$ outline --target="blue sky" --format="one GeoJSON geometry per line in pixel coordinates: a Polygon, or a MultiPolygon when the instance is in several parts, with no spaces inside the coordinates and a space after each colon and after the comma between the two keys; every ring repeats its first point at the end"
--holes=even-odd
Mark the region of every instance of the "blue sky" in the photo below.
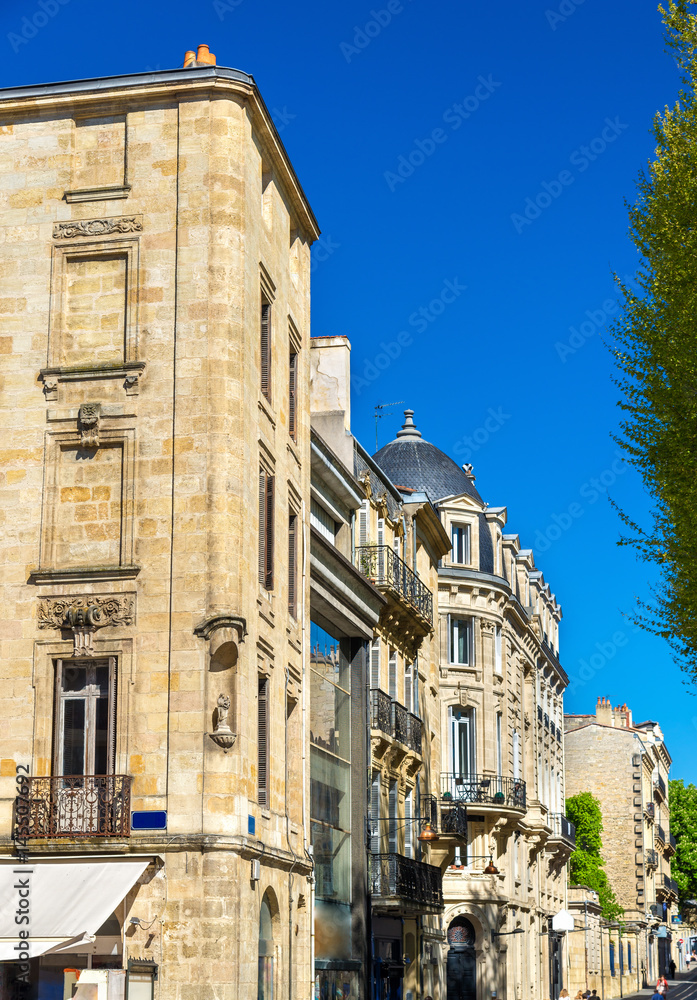
{"type": "MultiPolygon", "coordinates": [[[[0,87],[176,67],[186,50],[206,41],[222,64],[254,74],[325,234],[313,261],[313,333],[350,335],[353,347],[353,429],[371,451],[375,440],[374,405],[404,399],[425,437],[460,460],[473,462],[479,490],[490,504],[508,506],[510,531],[518,532],[563,605],[562,660],[572,681],[566,710],[589,711],[600,694],[633,707],[635,718],[660,720],[674,761],[673,776],[696,780],[697,702],[662,642],[634,629],[624,617],[638,595],[648,597],[652,572],[616,543],[621,528],[606,495],[641,519],[650,507],[636,475],[619,464],[611,435],[619,419],[610,360],[600,338],[616,297],[611,272],[632,276],[638,260],[628,238],[624,198],[632,199],[636,174],[652,153],[651,121],[655,111],[675,99],[679,81],[675,65],[663,51],[662,28],[655,5],[619,0],[500,0],[486,5],[414,0],[272,3],[247,0],[92,3],[87,0],[5,0],[0,13],[0,87]]],[[[401,405],[380,421],[380,444],[392,438],[401,423],[401,405]]]]}

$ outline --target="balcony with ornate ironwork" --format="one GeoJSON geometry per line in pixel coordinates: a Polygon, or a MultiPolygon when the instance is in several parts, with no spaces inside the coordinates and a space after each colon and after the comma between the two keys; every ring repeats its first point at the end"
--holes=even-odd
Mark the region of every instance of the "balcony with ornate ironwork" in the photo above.
{"type": "Polygon", "coordinates": [[[379,689],[370,689],[370,707],[371,729],[391,738],[418,755],[422,755],[422,743],[423,725],[421,719],[398,702],[390,698],[388,694],[379,689]]]}
{"type": "Polygon", "coordinates": [[[27,777],[22,781],[15,807],[15,838],[20,841],[34,839],[109,837],[121,838],[130,836],[130,813],[131,777],[126,775],[80,775],[53,777],[27,777]]]}
{"type": "Polygon", "coordinates": [[[436,914],[443,911],[442,876],[441,869],[433,865],[394,853],[369,854],[369,884],[373,912],[408,917],[429,913],[436,914]]]}
{"type": "Polygon", "coordinates": [[[663,828],[660,824],[656,824],[655,829],[655,842],[661,846],[665,846],[666,842],[666,837],[665,832],[663,828]]]}
{"type": "Polygon", "coordinates": [[[355,554],[357,567],[388,599],[389,614],[393,617],[396,612],[399,618],[398,624],[407,639],[418,645],[423,637],[433,630],[433,601],[432,592],[423,583],[418,575],[388,545],[368,545],[356,547],[355,554]]]}
{"type": "Polygon", "coordinates": [[[645,856],[645,860],[646,868],[656,870],[658,867],[658,853],[655,849],[647,849],[645,856]]]}
{"type": "Polygon", "coordinates": [[[656,878],[656,888],[657,898],[672,901],[677,900],[679,893],[677,882],[665,873],[660,873],[656,878]]]}
{"type": "Polygon", "coordinates": [[[655,804],[652,802],[645,802],[643,808],[645,816],[653,822],[655,818],[655,804]]]}
{"type": "Polygon", "coordinates": [[[669,833],[668,840],[665,844],[664,849],[664,854],[667,856],[671,856],[675,854],[677,850],[677,843],[676,839],[672,833],[669,833]]]}
{"type": "Polygon", "coordinates": [[[576,849],[576,830],[575,825],[564,814],[551,814],[549,817],[549,824],[553,830],[548,842],[561,841],[563,845],[572,851],[576,849]]]}
{"type": "Polygon", "coordinates": [[[375,688],[370,690],[371,729],[376,730],[391,737],[393,732],[392,713],[392,703],[389,695],[379,689],[375,688]]]}
{"type": "Polygon", "coordinates": [[[666,787],[665,782],[661,775],[658,775],[653,784],[654,795],[659,802],[666,800],[666,787]]]}
{"type": "Polygon", "coordinates": [[[526,810],[526,785],[524,780],[490,775],[441,773],[441,799],[443,803],[449,802],[472,803],[477,805],[477,809],[487,812],[498,812],[511,810],[523,812],[526,810]]]}

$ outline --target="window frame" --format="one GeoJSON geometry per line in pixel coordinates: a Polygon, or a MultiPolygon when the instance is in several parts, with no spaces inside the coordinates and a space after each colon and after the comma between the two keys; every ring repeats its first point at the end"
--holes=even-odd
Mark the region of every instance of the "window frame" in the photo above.
{"type": "Polygon", "coordinates": [[[271,592],[274,588],[274,538],[275,516],[275,476],[264,465],[260,463],[258,484],[259,516],[258,567],[259,583],[266,590],[271,592]]]}
{"type": "Polygon", "coordinates": [[[77,660],[61,657],[55,659],[54,698],[53,775],[57,777],[68,777],[76,775],[65,775],[63,766],[65,746],[65,702],[70,701],[85,701],[85,726],[84,731],[83,776],[96,775],[95,767],[97,726],[96,721],[96,706],[99,696],[96,681],[96,670],[98,665],[106,665],[108,669],[106,751],[106,775],[115,774],[116,756],[117,663],[116,656],[94,657],[77,660]],[[93,672],[93,682],[88,682],[81,692],[72,691],[66,692],[63,688],[63,672],[65,666],[84,667],[93,672]]]}
{"type": "Polygon", "coordinates": [[[269,719],[269,677],[264,675],[258,675],[257,726],[257,801],[262,808],[270,809],[270,788],[269,719]]]}
{"type": "Polygon", "coordinates": [[[261,393],[268,403],[272,405],[272,359],[273,355],[272,348],[272,302],[262,289],[261,293],[259,338],[260,348],[260,365],[259,372],[261,393]]]}
{"type": "Polygon", "coordinates": [[[475,663],[474,650],[474,618],[471,616],[459,617],[461,616],[452,614],[448,616],[448,660],[450,665],[458,666],[473,667],[475,663]],[[468,640],[466,646],[466,654],[467,658],[464,662],[454,658],[455,651],[454,632],[454,625],[455,621],[467,623],[468,640]]]}
{"type": "Polygon", "coordinates": [[[472,535],[471,524],[468,522],[462,522],[452,521],[450,534],[451,544],[451,553],[450,560],[452,565],[471,565],[472,555],[472,535]],[[456,550],[456,543],[455,538],[456,532],[461,534],[461,545],[459,542],[456,550]],[[460,548],[461,549],[463,558],[458,558],[460,548]]]}
{"type": "Polygon", "coordinates": [[[288,516],[288,611],[292,618],[297,620],[298,616],[298,535],[299,517],[298,512],[291,507],[288,516]]]}
{"type": "Polygon", "coordinates": [[[297,444],[297,423],[298,411],[297,407],[298,399],[298,382],[299,352],[291,343],[289,353],[288,394],[288,422],[289,434],[292,440],[297,444]]]}

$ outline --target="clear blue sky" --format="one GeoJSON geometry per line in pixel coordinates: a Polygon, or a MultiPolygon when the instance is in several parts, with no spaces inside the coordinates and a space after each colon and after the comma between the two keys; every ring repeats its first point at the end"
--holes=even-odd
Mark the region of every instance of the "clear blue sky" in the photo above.
{"type": "MultiPolygon", "coordinates": [[[[678,70],[663,50],[662,27],[654,5],[627,0],[506,0],[482,5],[411,0],[277,3],[254,0],[122,0],[117,5],[73,0],[4,0],[0,14],[0,86],[138,72],[180,66],[185,50],[207,41],[219,62],[254,74],[325,234],[313,271],[313,333],[350,335],[353,346],[353,429],[371,451],[375,438],[373,407],[404,399],[426,438],[475,468],[479,490],[490,504],[508,506],[510,531],[518,532],[563,605],[562,660],[572,680],[566,710],[590,711],[600,693],[634,708],[635,718],[660,720],[674,759],[673,776],[696,780],[697,703],[662,642],[632,629],[624,617],[637,595],[648,596],[651,572],[615,543],[621,529],[604,490],[640,518],[649,508],[636,475],[615,465],[616,449],[610,436],[618,421],[611,363],[599,337],[606,303],[616,298],[610,271],[631,275],[637,266],[622,199],[633,198],[634,177],[652,152],[650,125],[654,112],[677,96],[678,70]]],[[[401,405],[380,422],[381,445],[399,428],[401,405]]]]}

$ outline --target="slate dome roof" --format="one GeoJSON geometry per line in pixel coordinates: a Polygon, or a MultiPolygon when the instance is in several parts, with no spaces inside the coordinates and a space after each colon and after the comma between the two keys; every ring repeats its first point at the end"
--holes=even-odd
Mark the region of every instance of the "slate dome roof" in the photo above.
{"type": "Polygon", "coordinates": [[[432,504],[449,495],[467,494],[483,506],[483,502],[471,479],[449,456],[423,438],[413,421],[413,410],[404,410],[405,422],[395,439],[376,452],[373,458],[395,486],[426,492],[432,504]]]}

